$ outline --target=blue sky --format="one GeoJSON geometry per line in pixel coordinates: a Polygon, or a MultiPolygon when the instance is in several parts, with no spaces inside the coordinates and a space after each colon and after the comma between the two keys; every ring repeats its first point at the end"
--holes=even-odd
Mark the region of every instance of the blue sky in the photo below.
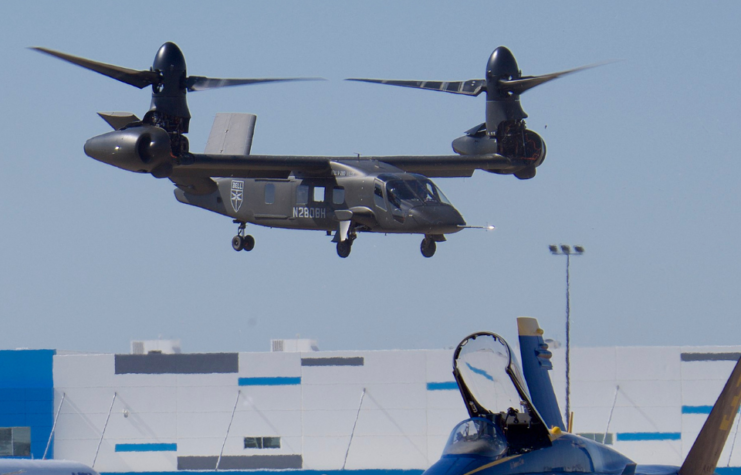
{"type": "Polygon", "coordinates": [[[563,340],[565,259],[549,255],[548,244],[583,244],[587,254],[572,261],[572,341],[576,346],[739,344],[739,178],[738,133],[741,128],[741,39],[739,2],[437,2],[433,1],[315,2],[26,2],[2,3],[0,56],[5,72],[0,98],[3,146],[0,197],[0,308],[3,324],[0,346],[124,352],[132,339],[181,338],[185,351],[265,351],[271,338],[317,338],[321,350],[453,347],[465,334],[486,329],[514,339],[516,315],[535,316],[551,337],[563,340]],[[41,46],[136,69],[148,69],[160,44],[174,40],[184,50],[189,74],[216,77],[322,76],[327,82],[263,85],[190,94],[192,151],[202,151],[216,112],[248,112],[258,114],[253,153],[322,155],[449,154],[451,141],[484,119],[484,99],[341,81],[346,77],[460,80],[482,77],[489,54],[500,44],[512,49],[524,74],[542,74],[604,61],[619,61],[551,82],[521,96],[529,126],[548,141],[548,157],[532,181],[477,172],[472,178],[435,180],[471,224],[495,224],[496,232],[466,231],[448,237],[431,260],[419,255],[419,236],[361,235],[348,259],[340,259],[325,234],[249,227],[257,242],[254,252],[236,254],[228,244],[236,229],[230,219],[176,203],[171,182],[125,172],[87,158],[81,149],[86,139],[109,130],[96,111],[130,111],[142,116],[151,94],[26,49],[41,46]]]}

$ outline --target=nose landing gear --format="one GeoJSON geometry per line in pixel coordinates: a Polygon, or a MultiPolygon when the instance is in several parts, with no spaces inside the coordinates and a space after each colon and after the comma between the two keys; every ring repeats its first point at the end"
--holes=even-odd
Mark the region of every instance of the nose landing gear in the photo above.
{"type": "Polygon", "coordinates": [[[246,223],[238,221],[233,221],[236,223],[240,223],[237,235],[232,238],[232,246],[235,251],[250,251],[254,248],[255,244],[255,240],[253,236],[249,235],[245,235],[246,223]]]}
{"type": "Polygon", "coordinates": [[[436,250],[436,242],[444,242],[447,240],[443,234],[426,234],[424,238],[421,243],[420,248],[422,255],[426,258],[430,258],[435,254],[436,250]]]}
{"type": "Polygon", "coordinates": [[[426,258],[430,258],[435,254],[436,250],[436,244],[435,239],[431,236],[425,236],[421,243],[420,248],[422,255],[426,258]]]}

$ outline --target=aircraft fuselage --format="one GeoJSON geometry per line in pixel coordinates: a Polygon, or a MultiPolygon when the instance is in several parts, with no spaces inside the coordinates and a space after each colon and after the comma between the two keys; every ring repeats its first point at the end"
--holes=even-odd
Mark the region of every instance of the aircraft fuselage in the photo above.
{"type": "Polygon", "coordinates": [[[189,194],[178,188],[174,193],[179,201],[230,217],[237,221],[270,227],[308,230],[337,231],[342,211],[351,211],[353,224],[358,231],[392,233],[415,233],[440,236],[460,231],[465,222],[460,214],[431,181],[423,176],[404,172],[387,164],[359,160],[355,163],[345,161],[331,163],[331,174],[317,176],[294,174],[285,179],[267,178],[215,178],[218,188],[215,192],[205,195],[189,194]]]}

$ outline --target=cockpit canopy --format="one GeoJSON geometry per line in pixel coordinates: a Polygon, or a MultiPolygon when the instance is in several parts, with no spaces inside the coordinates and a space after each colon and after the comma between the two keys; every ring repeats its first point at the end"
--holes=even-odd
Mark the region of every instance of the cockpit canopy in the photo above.
{"type": "Polygon", "coordinates": [[[478,333],[470,336],[463,340],[456,351],[454,359],[454,367],[471,396],[481,409],[492,414],[506,412],[511,408],[519,411],[523,401],[529,400],[529,393],[516,361],[512,358],[511,351],[507,343],[495,334],[487,333],[478,333]]]}
{"type": "Polygon", "coordinates": [[[402,201],[411,206],[417,206],[421,204],[444,204],[451,205],[451,203],[441,190],[430,180],[420,175],[412,174],[406,174],[402,177],[397,175],[380,175],[378,178],[386,183],[386,191],[389,202],[400,209],[402,201]]]}
{"type": "Polygon", "coordinates": [[[482,418],[471,418],[460,423],[454,428],[443,451],[443,455],[479,455],[492,458],[497,458],[506,454],[508,448],[506,439],[500,427],[489,420],[482,418]]]}
{"type": "Polygon", "coordinates": [[[552,445],[550,433],[531,401],[527,386],[509,346],[500,336],[485,331],[467,336],[456,348],[453,359],[454,375],[472,420],[484,419],[492,422],[501,432],[505,448],[508,453],[520,453],[552,445]]]}

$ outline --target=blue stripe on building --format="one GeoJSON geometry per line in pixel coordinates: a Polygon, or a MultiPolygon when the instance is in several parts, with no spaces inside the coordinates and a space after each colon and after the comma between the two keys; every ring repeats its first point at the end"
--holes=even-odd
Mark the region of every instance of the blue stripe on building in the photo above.
{"type": "Polygon", "coordinates": [[[239,378],[238,382],[239,386],[272,386],[295,385],[301,385],[301,377],[247,377],[245,378],[239,378]]]}
{"type": "Polygon", "coordinates": [[[427,382],[427,390],[431,391],[446,390],[457,390],[459,385],[454,381],[452,382],[427,382]]]}
{"type": "Polygon", "coordinates": [[[177,443],[140,443],[136,444],[115,444],[115,452],[154,452],[177,451],[177,443]]]}
{"type": "Polygon", "coordinates": [[[617,441],[649,441],[672,440],[681,440],[681,433],[677,432],[637,432],[633,433],[617,433],[617,441]]]}
{"type": "MultiPolygon", "coordinates": [[[[713,406],[708,405],[704,406],[682,406],[682,414],[710,414],[711,410],[713,406]]],[[[741,412],[741,409],[738,410],[741,412]]]]}
{"type": "Polygon", "coordinates": [[[718,475],[741,475],[741,467],[717,467],[715,471],[718,475]]]}
{"type": "MultiPolygon", "coordinates": [[[[31,442],[30,455],[24,458],[42,458],[52,428],[54,411],[53,357],[56,350],[0,350],[0,427],[30,427],[31,442]]],[[[47,458],[53,458],[53,444],[51,444],[47,458]]]]}

